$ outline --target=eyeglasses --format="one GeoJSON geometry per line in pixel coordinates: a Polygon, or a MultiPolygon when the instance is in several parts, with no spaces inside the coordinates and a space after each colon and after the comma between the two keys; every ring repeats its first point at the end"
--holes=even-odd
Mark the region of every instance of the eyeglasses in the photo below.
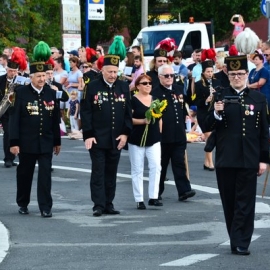
{"type": "Polygon", "coordinates": [[[81,66],[84,68],[89,68],[89,66],[81,66]]]}
{"type": "Polygon", "coordinates": [[[173,74],[160,74],[160,75],[165,77],[166,78],[174,78],[175,75],[173,74]]]}
{"type": "Polygon", "coordinates": [[[169,61],[167,60],[157,60],[158,63],[163,63],[161,62],[166,63],[169,61]]]}
{"type": "Polygon", "coordinates": [[[270,54],[264,54],[265,57],[268,57],[270,54]]]}
{"type": "Polygon", "coordinates": [[[152,85],[152,82],[140,82],[139,84],[146,86],[147,85],[152,85]]]}
{"type": "Polygon", "coordinates": [[[240,78],[241,78],[246,75],[246,73],[242,73],[238,72],[240,73],[230,73],[227,75],[231,78],[235,78],[235,76],[236,76],[240,78]]]}

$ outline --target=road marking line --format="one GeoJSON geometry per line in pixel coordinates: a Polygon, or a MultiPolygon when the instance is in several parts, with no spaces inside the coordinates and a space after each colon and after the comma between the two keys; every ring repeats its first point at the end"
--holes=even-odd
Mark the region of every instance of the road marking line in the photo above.
{"type": "Polygon", "coordinates": [[[0,222],[0,263],[1,263],[7,254],[7,253],[9,249],[9,233],[5,226],[0,222]]]}
{"type": "Polygon", "coordinates": [[[194,254],[189,256],[188,256],[178,260],[173,261],[163,264],[159,265],[162,266],[187,266],[203,261],[207,260],[214,257],[218,256],[220,254],[194,254]]]}

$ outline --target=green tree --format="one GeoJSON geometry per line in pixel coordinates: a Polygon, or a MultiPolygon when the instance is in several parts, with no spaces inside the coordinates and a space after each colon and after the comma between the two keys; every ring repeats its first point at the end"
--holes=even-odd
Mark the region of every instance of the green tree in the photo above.
{"type": "Polygon", "coordinates": [[[227,0],[220,1],[202,0],[191,0],[187,1],[179,0],[170,0],[168,4],[168,10],[172,15],[172,19],[177,19],[180,12],[182,21],[188,21],[189,17],[194,17],[196,21],[209,21],[214,18],[214,24],[216,40],[227,38],[232,34],[233,27],[230,23],[231,16],[234,14],[243,14],[245,22],[250,22],[259,19],[261,16],[260,5],[259,1],[249,0],[233,0],[235,1],[227,0]]]}
{"type": "Polygon", "coordinates": [[[8,1],[1,1],[0,6],[0,15],[1,19],[0,24],[0,48],[2,49],[7,46],[18,46],[26,48],[27,51],[31,53],[35,45],[41,40],[45,41],[51,46],[61,46],[60,0],[23,0],[19,1],[15,0],[10,0],[8,1]]]}

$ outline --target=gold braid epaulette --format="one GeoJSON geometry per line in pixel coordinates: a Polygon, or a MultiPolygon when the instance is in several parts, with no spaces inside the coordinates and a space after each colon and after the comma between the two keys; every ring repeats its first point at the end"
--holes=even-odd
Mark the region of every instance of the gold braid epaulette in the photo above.
{"type": "Polygon", "coordinates": [[[86,77],[88,76],[83,76],[84,83],[85,85],[83,91],[83,99],[85,99],[86,95],[87,85],[90,81],[90,78],[86,77]]]}

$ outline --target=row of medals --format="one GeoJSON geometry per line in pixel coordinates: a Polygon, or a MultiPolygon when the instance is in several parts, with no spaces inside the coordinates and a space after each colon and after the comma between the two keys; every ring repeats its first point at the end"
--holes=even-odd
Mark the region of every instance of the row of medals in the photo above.
{"type": "MultiPolygon", "coordinates": [[[[102,101],[107,101],[109,100],[108,95],[108,93],[107,92],[103,92],[101,96],[101,94],[97,95],[94,96],[94,104],[101,104],[104,102],[102,101]]],[[[115,98],[115,102],[123,102],[125,101],[124,96],[122,93],[121,96],[117,97],[116,95],[115,98]]]]}
{"type": "Polygon", "coordinates": [[[37,115],[39,114],[39,110],[38,103],[37,101],[34,101],[34,103],[28,102],[27,106],[26,107],[28,111],[30,114],[31,115],[37,115]]]}
{"type": "Polygon", "coordinates": [[[253,112],[254,106],[255,105],[245,105],[245,115],[248,115],[246,116],[250,115],[254,115],[254,110],[253,112]]]}

